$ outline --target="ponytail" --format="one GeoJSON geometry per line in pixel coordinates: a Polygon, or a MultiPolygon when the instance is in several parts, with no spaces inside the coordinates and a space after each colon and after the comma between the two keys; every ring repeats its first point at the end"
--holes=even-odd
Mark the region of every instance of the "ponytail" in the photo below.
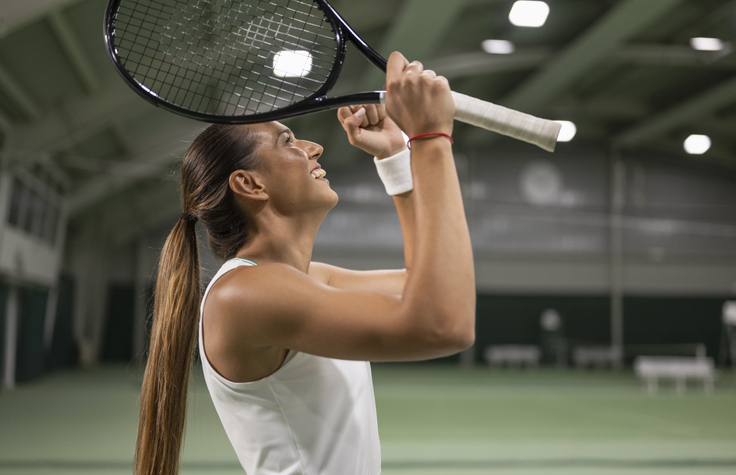
{"type": "Polygon", "coordinates": [[[214,124],[201,133],[192,143],[184,157],[181,173],[181,193],[184,212],[167,239],[160,257],[156,287],[151,343],[142,387],[139,424],[133,472],[137,475],[177,475],[185,425],[188,383],[197,335],[200,302],[202,297],[198,245],[194,221],[199,220],[206,230],[213,253],[222,260],[232,258],[248,239],[248,218],[237,205],[228,184],[230,174],[237,170],[253,170],[257,165],[257,140],[247,127],[222,124],[214,124]]]}
{"type": "Polygon", "coordinates": [[[137,475],[174,475],[178,473],[179,457],[184,434],[188,383],[197,334],[201,296],[199,254],[194,221],[180,219],[168,237],[162,251],[159,264],[150,348],[142,388],[139,425],[133,472],[137,475]]]}

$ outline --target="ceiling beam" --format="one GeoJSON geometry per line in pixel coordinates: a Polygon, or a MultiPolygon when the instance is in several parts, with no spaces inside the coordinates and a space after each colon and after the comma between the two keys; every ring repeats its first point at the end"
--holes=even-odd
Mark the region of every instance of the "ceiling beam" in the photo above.
{"type": "MultiPolygon", "coordinates": [[[[457,17],[470,1],[468,0],[454,0],[449,2],[445,0],[408,0],[395,20],[380,45],[371,45],[377,47],[377,51],[386,57],[395,50],[401,51],[409,60],[426,60],[436,48],[445,33],[453,24],[457,17]]],[[[376,68],[371,68],[369,73],[364,77],[362,90],[379,89],[385,81],[385,74],[376,68]]]]}
{"type": "Polygon", "coordinates": [[[64,51],[66,53],[80,78],[81,78],[87,92],[93,92],[99,88],[100,82],[97,74],[91,62],[85,53],[82,45],[66,19],[59,10],[53,10],[48,17],[49,22],[64,51]]]}
{"type": "MultiPolygon", "coordinates": [[[[2,131],[6,131],[10,129],[11,127],[11,123],[9,119],[1,112],[0,113],[0,128],[2,131]]],[[[2,148],[1,146],[0,149],[2,148]]]]}
{"type": "Polygon", "coordinates": [[[675,106],[656,116],[650,118],[614,137],[613,142],[614,146],[623,147],[633,147],[661,136],[675,128],[683,125],[694,124],[705,116],[711,114],[736,102],[736,76],[680,104],[675,106]]]}
{"type": "Polygon", "coordinates": [[[529,49],[519,50],[513,54],[504,55],[490,54],[481,51],[469,53],[454,55],[428,60],[424,64],[427,69],[431,69],[448,79],[454,79],[468,77],[474,77],[479,75],[513,71],[533,69],[550,57],[552,53],[551,49],[544,48],[529,49]]]}
{"type": "Polygon", "coordinates": [[[148,104],[127,87],[117,75],[111,75],[102,82],[100,87],[94,94],[77,96],[54,110],[44,114],[40,120],[34,123],[15,127],[8,131],[8,149],[16,151],[18,155],[31,154],[40,151],[54,151],[67,148],[75,143],[93,135],[107,127],[111,122],[138,114],[158,110],[153,106],[148,104]]]}
{"type": "Polygon", "coordinates": [[[116,165],[110,168],[104,177],[91,180],[68,196],[68,209],[71,216],[81,213],[110,196],[132,185],[143,177],[160,176],[164,175],[169,166],[181,158],[186,144],[207,125],[203,123],[181,119],[184,121],[166,133],[162,133],[157,143],[149,144],[140,144],[138,149],[132,152],[130,160],[116,165]]]}
{"type": "MultiPolygon", "coordinates": [[[[604,55],[603,59],[624,65],[634,65],[702,68],[731,71],[736,70],[736,54],[717,52],[695,51],[690,46],[665,44],[633,44],[621,46],[616,50],[604,55]]],[[[425,62],[425,67],[433,70],[449,79],[472,77],[480,75],[534,69],[553,55],[552,48],[528,48],[518,50],[514,53],[506,55],[490,54],[479,51],[430,59],[425,62]]]]}
{"type": "Polygon", "coordinates": [[[139,183],[127,190],[125,194],[108,197],[97,207],[91,207],[73,216],[74,222],[94,222],[95,232],[112,247],[120,246],[168,222],[173,223],[181,212],[181,204],[176,179],[172,177],[164,181],[158,180],[139,183]]]}
{"type": "Polygon", "coordinates": [[[554,96],[561,92],[620,47],[624,42],[633,37],[658,20],[683,0],[624,0],[617,3],[603,18],[582,34],[570,45],[545,65],[535,74],[499,102],[508,107],[528,112],[532,112],[554,96]]]}
{"type": "Polygon", "coordinates": [[[14,102],[29,119],[36,120],[41,117],[41,109],[32,98],[24,89],[21,85],[3,65],[0,65],[0,91],[4,91],[9,98],[14,102]]]}
{"type": "Polygon", "coordinates": [[[698,163],[718,166],[720,168],[732,173],[736,172],[736,156],[729,149],[715,145],[705,153],[701,155],[689,155],[684,151],[682,143],[677,143],[671,140],[667,140],[659,138],[645,144],[645,150],[655,150],[665,152],[676,157],[680,157],[688,163],[698,163]]]}
{"type": "Polygon", "coordinates": [[[16,1],[4,0],[2,9],[0,9],[0,37],[5,35],[14,30],[22,27],[44,16],[50,11],[63,8],[72,3],[79,0],[28,0],[16,1]]]}

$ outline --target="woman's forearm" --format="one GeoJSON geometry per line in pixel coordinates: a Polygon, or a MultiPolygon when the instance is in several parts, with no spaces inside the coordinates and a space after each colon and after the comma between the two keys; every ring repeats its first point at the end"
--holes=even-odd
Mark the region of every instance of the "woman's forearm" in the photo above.
{"type": "Polygon", "coordinates": [[[412,171],[414,182],[413,199],[415,224],[411,229],[413,233],[412,264],[404,294],[406,301],[417,307],[423,318],[437,319],[432,324],[442,331],[450,332],[462,339],[474,334],[475,304],[475,287],[472,248],[457,175],[450,145],[444,137],[412,142],[412,171]]]}
{"type": "Polygon", "coordinates": [[[415,215],[414,194],[413,190],[408,192],[393,196],[394,201],[401,226],[403,242],[405,266],[408,271],[412,266],[412,257],[416,235],[415,229],[416,223],[415,215]]]}

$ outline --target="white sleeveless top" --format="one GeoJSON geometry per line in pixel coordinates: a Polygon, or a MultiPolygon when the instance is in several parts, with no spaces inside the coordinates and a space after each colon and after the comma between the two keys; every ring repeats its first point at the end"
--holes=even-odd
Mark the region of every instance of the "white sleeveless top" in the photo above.
{"type": "MultiPolygon", "coordinates": [[[[378,475],[381,471],[381,456],[370,364],[366,362],[339,360],[290,351],[281,367],[272,375],[253,382],[232,382],[217,373],[208,362],[203,343],[202,322],[200,317],[199,336],[199,350],[207,386],[223,426],[247,475],[378,475]]],[[[203,315],[204,303],[214,282],[227,272],[239,266],[256,264],[249,260],[237,258],[226,262],[212,279],[204,295],[200,315],[203,315]]]]}

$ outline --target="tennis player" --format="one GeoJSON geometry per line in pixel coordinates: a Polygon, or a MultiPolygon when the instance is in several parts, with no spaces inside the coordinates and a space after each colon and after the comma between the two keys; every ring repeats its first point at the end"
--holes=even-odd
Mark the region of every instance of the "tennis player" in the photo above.
{"type": "Polygon", "coordinates": [[[382,469],[370,361],[421,360],[449,355],[469,347],[474,340],[475,290],[471,245],[451,148],[454,108],[447,80],[394,52],[388,61],[386,107],[374,105],[339,109],[338,117],[352,144],[375,156],[379,173],[395,202],[404,238],[406,270],[357,272],[311,261],[314,240],[321,222],[338,200],[318,162],[323,147],[298,138],[279,122],[250,125],[212,125],[191,144],[182,164],[181,185],[184,213],[168,237],[160,258],[150,350],[143,383],[135,465],[137,475],[177,474],[185,420],[188,379],[196,337],[208,389],[227,434],[247,475],[378,475],[382,469]],[[202,297],[195,221],[204,224],[214,254],[225,261],[202,297]],[[409,153],[400,130],[412,139],[409,153]]]}

